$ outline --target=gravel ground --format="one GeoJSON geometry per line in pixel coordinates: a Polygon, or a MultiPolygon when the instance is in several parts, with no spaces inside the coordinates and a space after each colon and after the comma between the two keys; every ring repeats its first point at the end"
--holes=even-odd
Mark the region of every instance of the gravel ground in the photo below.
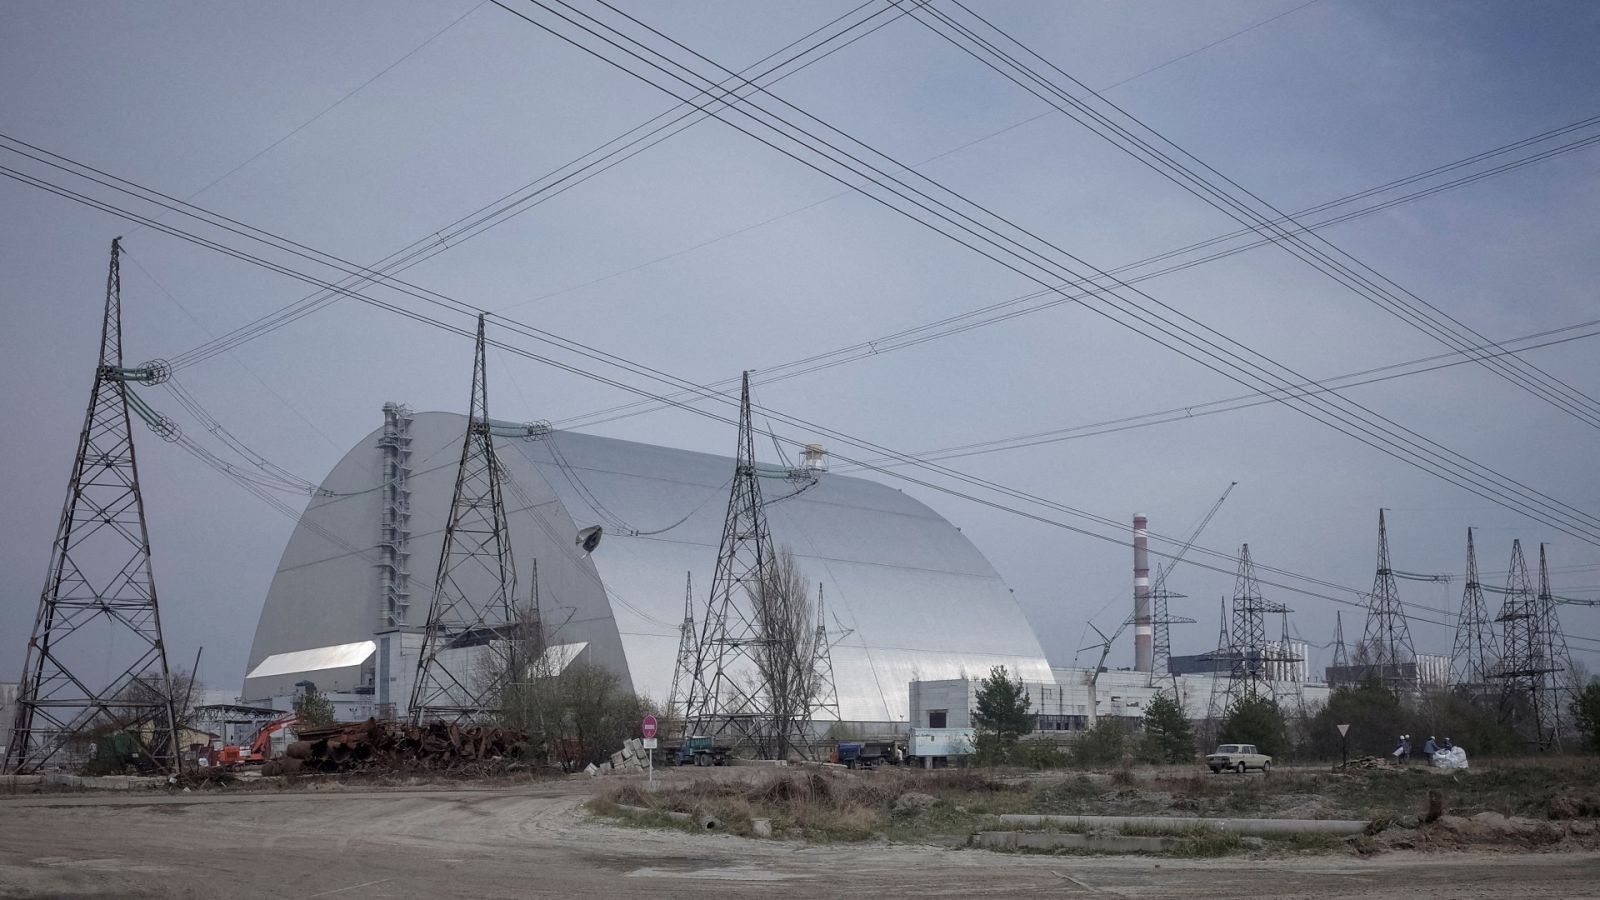
{"type": "Polygon", "coordinates": [[[1050,857],[884,844],[818,846],[610,826],[590,820],[581,808],[594,785],[576,779],[492,789],[366,790],[169,795],[42,794],[0,797],[0,898],[160,898],[350,897],[398,898],[611,897],[637,893],[663,897],[752,896],[829,897],[859,892],[872,897],[994,896],[1100,894],[1148,898],[1333,898],[1410,895],[1462,898],[1600,898],[1600,855],[1588,853],[1394,853],[1368,859],[1334,856],[1269,859],[1156,860],[1133,857],[1050,857]]]}

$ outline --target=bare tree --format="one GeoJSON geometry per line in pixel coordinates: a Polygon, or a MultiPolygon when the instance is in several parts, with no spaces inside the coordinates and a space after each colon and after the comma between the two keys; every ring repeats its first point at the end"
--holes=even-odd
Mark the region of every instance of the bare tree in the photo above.
{"type": "Polygon", "coordinates": [[[749,594],[762,637],[755,659],[759,683],[769,704],[771,747],[757,750],[778,759],[787,758],[791,750],[808,743],[807,729],[822,684],[816,661],[818,649],[809,584],[789,548],[781,548],[765,571],[764,577],[749,594]]]}

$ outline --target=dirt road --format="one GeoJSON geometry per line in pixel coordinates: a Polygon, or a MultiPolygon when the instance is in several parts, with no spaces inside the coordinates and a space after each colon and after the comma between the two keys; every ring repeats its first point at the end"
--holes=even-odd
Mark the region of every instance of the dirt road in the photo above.
{"type": "Polygon", "coordinates": [[[778,886],[788,896],[952,897],[1097,894],[1146,898],[1334,898],[1405,895],[1462,898],[1600,898],[1600,856],[1593,854],[1388,855],[1368,860],[1340,857],[1201,861],[1030,856],[881,844],[822,846],[616,827],[589,821],[581,808],[588,783],[562,783],[495,790],[359,791],[112,796],[83,794],[0,797],[0,898],[217,898],[298,897],[446,898],[771,896],[778,886]]]}

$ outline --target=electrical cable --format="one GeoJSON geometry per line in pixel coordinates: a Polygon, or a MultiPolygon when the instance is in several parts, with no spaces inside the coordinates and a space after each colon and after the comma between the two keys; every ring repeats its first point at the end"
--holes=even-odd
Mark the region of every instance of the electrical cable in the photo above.
{"type": "MultiPolygon", "coordinates": [[[[951,3],[1004,39],[1035,58],[1161,144],[1192,160],[1238,193],[1216,184],[1098,110],[936,8],[922,5],[910,11],[913,18],[960,49],[1081,124],[1169,180],[1248,227],[1256,229],[1288,251],[1363,297],[1451,347],[1469,342],[1467,336],[1484,342],[1483,336],[1318,235],[1312,235],[1323,250],[1301,240],[1299,235],[1273,223],[1287,218],[1283,212],[1221,173],[1080,81],[957,0],[951,3]],[[948,32],[918,13],[925,13],[949,28],[948,32]]],[[[1600,402],[1532,365],[1519,365],[1517,361],[1499,360],[1485,367],[1592,426],[1600,428],[1600,402]]],[[[898,9],[900,0],[888,0],[898,9]]]]}
{"type": "MultiPolygon", "coordinates": [[[[830,369],[1046,310],[1080,299],[1078,294],[1062,294],[1076,284],[1058,285],[785,363],[752,370],[752,385],[762,385],[830,369]]],[[[1441,184],[1298,226],[1312,231],[1343,223],[1531,165],[1600,143],[1600,135],[1592,135],[1441,184]]],[[[1579,128],[1600,123],[1600,115],[1570,125],[1331,201],[1294,213],[1297,219],[1318,213],[1444,172],[1449,171],[1579,128]]],[[[567,428],[593,426],[662,408],[647,401],[635,401],[564,419],[556,424],[567,428]]],[[[1235,255],[1273,242],[1265,238],[1158,269],[1128,276],[1126,282],[1134,284],[1235,255]]],[[[1255,233],[1247,227],[1110,269],[1110,274],[1120,275],[1197,250],[1255,233]]],[[[740,379],[732,378],[706,385],[716,389],[732,388],[740,379]]],[[[501,312],[524,304],[520,303],[501,308],[501,312]]],[[[528,302],[555,295],[547,293],[528,302]]],[[[1489,345],[1479,345],[1487,354],[1489,345]]],[[[853,193],[845,190],[834,197],[853,193]]]]}
{"type": "MultiPolygon", "coordinates": [[[[337,287],[307,274],[149,219],[138,214],[0,166],[0,174],[131,221],[142,221],[163,232],[305,282],[330,288],[337,287]]],[[[627,391],[656,399],[725,424],[734,425],[736,420],[669,400],[646,390],[498,340],[490,340],[492,344],[509,352],[627,391]]],[[[1100,540],[1123,544],[1122,538],[1098,533],[951,488],[883,469],[878,469],[893,477],[1100,540]]],[[[932,471],[1071,514],[1107,523],[1112,521],[939,466],[924,466],[932,471]]],[[[352,298],[464,337],[474,337],[474,332],[356,292],[338,288],[352,298]]],[[[1270,586],[1357,606],[1362,604],[1275,582],[1264,581],[1270,586]]],[[[768,409],[768,414],[788,424],[819,430],[820,426],[780,415],[768,409]]],[[[849,444],[871,450],[874,446],[827,430],[849,444]]],[[[1314,584],[1318,579],[1287,572],[1291,576],[1314,584]]],[[[1227,569],[1194,562],[1197,565],[1227,574],[1227,569]]],[[[1225,558],[1231,558],[1226,554],[1197,547],[1201,551],[1225,558]]],[[[1151,552],[1170,558],[1170,554],[1153,547],[1151,552]]],[[[836,457],[848,462],[857,462],[836,452],[836,457]]],[[[1333,585],[1338,589],[1358,594],[1354,589],[1333,585]]],[[[1151,537],[1160,540],[1171,540],[1152,532],[1151,537]]],[[[671,380],[677,387],[686,384],[680,380],[671,380]]],[[[1270,571],[1287,571],[1271,569],[1258,564],[1258,568],[1270,571]]]]}
{"type": "MultiPolygon", "coordinates": [[[[1592,516],[1501,475],[1364,407],[1341,398],[1343,406],[1297,396],[1306,403],[1290,404],[1297,410],[1394,457],[1511,509],[1537,508],[1535,515],[1547,524],[1591,542],[1596,538],[1592,516]]],[[[1199,323],[1139,291],[1132,293],[1159,306],[1165,313],[1153,313],[1130,303],[1110,286],[1098,296],[1122,312],[1140,320],[1138,326],[1100,308],[1086,307],[1154,340],[1221,374],[1252,387],[1285,379],[1278,370],[1300,377],[1293,370],[1209,329],[1203,329],[1269,364],[1270,368],[1240,356],[1208,337],[1186,331],[1182,322],[1199,323]],[[1174,339],[1164,341],[1152,331],[1174,339]]],[[[887,188],[886,182],[908,187],[891,175],[757,105],[747,96],[732,98],[737,102],[716,114],[720,120],[817,171],[850,186],[853,182],[826,166],[856,163],[879,177],[866,176],[871,184],[887,188]],[[782,147],[727,117],[730,110],[800,148],[782,147]],[[809,152],[825,157],[820,163],[801,154],[809,152]],[[818,145],[837,152],[837,156],[818,149],[818,145]]],[[[905,194],[890,187],[889,192],[1015,259],[1015,263],[974,244],[866,189],[865,185],[854,185],[869,197],[1048,287],[1050,282],[1036,274],[1050,258],[1034,246],[1029,247],[914,187],[905,194]]],[[[697,81],[678,74],[667,66],[678,67],[700,82],[716,83],[632,37],[623,34],[559,0],[554,2],[663,61],[656,62],[537,0],[527,2],[676,80],[697,88],[697,81]]],[[[565,32],[493,0],[520,18],[677,98],[683,95],[565,32]]],[[[1081,264],[1080,260],[916,172],[909,172],[957,200],[1081,264]]],[[[757,85],[755,93],[773,98],[791,109],[799,109],[757,85]]],[[[899,162],[852,139],[857,144],[901,167],[899,162]]],[[[864,170],[851,169],[859,178],[864,170]]]]}
{"type": "MultiPolygon", "coordinates": [[[[687,105],[682,103],[606,142],[446,226],[415,241],[368,268],[384,275],[402,272],[558,196],[701,122],[710,115],[689,103],[690,109],[653,128],[649,127],[687,105]]],[[[316,312],[337,300],[339,293],[316,292],[211,341],[172,357],[175,367],[180,368],[201,362],[220,352],[316,312]]],[[[780,82],[871,34],[901,16],[896,15],[788,71],[781,70],[862,27],[888,11],[882,9],[818,41],[754,76],[758,80],[778,73],[770,83],[780,82]]],[[[850,17],[873,3],[867,1],[746,68],[746,72],[850,17]]],[[[371,282],[371,277],[356,275],[345,287],[371,282]]]]}

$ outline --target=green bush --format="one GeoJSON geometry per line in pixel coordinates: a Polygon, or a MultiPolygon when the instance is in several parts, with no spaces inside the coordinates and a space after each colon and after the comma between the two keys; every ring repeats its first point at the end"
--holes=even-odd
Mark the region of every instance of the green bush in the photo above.
{"type": "Polygon", "coordinates": [[[1281,756],[1287,748],[1287,735],[1285,719],[1277,704],[1270,698],[1262,696],[1241,698],[1230,707],[1221,724],[1218,736],[1219,743],[1243,743],[1254,744],[1259,752],[1271,756],[1281,756]]]}
{"type": "Polygon", "coordinates": [[[1080,766],[1103,766],[1116,764],[1122,760],[1126,749],[1128,735],[1121,723],[1110,717],[1097,719],[1094,726],[1083,732],[1072,745],[1072,760],[1080,766]]]}

